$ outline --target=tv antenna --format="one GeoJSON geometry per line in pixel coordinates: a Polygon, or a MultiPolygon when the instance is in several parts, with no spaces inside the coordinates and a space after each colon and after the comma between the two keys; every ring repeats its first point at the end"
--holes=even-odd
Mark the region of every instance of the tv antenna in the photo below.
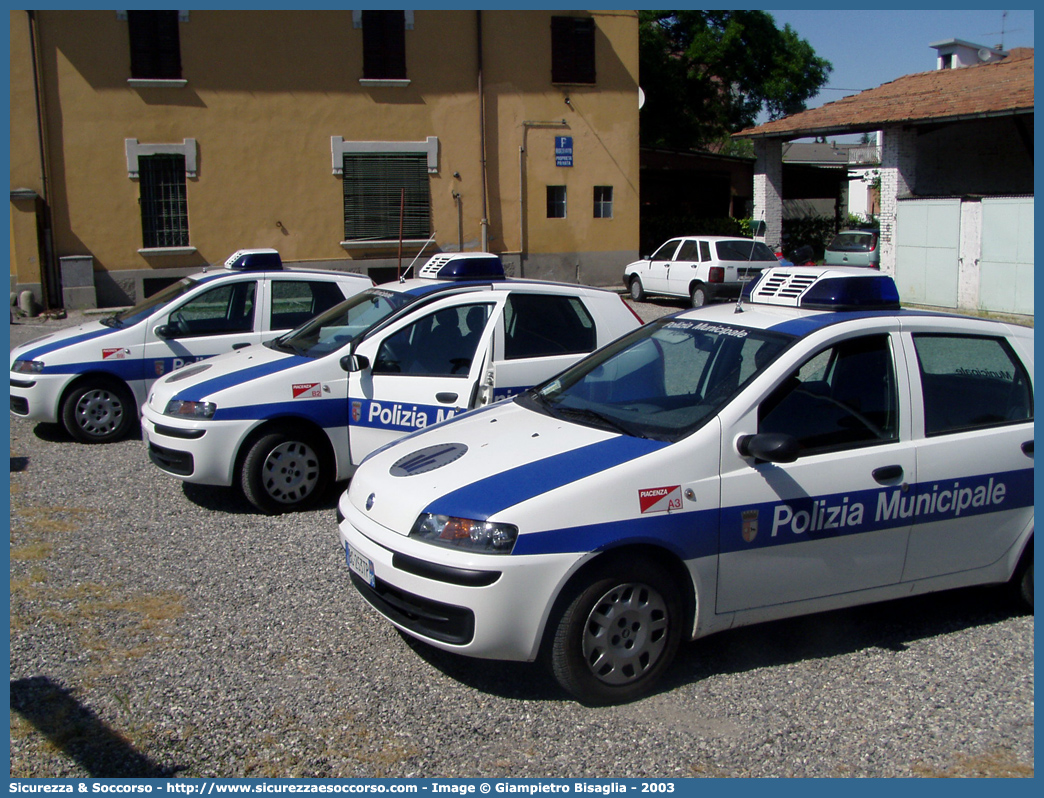
{"type": "Polygon", "coordinates": [[[1001,30],[997,32],[993,32],[982,34],[986,36],[1000,35],[1000,42],[995,49],[1003,51],[1004,49],[1004,38],[1007,33],[1014,32],[1018,32],[1022,29],[1007,30],[1006,26],[1008,11],[1002,11],[1001,30]]]}

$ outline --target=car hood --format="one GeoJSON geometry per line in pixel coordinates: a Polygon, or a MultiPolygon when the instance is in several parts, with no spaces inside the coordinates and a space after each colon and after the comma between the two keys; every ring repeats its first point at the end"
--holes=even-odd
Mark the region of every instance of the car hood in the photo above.
{"type": "Polygon", "coordinates": [[[497,514],[537,497],[544,497],[569,485],[663,447],[662,443],[639,439],[553,418],[508,401],[465,414],[448,422],[411,435],[374,452],[362,464],[351,481],[348,498],[358,511],[377,523],[400,534],[406,535],[422,512],[484,520],[497,520],[497,514]]]}
{"type": "Polygon", "coordinates": [[[10,362],[17,360],[30,360],[45,359],[47,355],[58,350],[78,344],[115,335],[124,332],[126,328],[110,327],[99,322],[95,321],[56,331],[19,345],[11,349],[10,362]]]}
{"type": "Polygon", "coordinates": [[[212,399],[224,391],[244,386],[253,381],[303,365],[317,362],[310,358],[284,353],[263,345],[253,345],[178,369],[155,383],[150,394],[149,404],[156,408],[165,407],[168,401],[175,398],[188,401],[200,401],[212,399]]]}

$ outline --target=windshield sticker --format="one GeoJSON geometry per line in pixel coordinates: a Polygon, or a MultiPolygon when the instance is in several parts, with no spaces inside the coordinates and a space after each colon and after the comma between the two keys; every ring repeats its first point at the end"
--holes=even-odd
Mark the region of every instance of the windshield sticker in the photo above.
{"type": "Polygon", "coordinates": [[[665,329],[673,329],[704,332],[740,338],[745,338],[749,336],[749,331],[745,329],[707,322],[678,319],[664,324],[665,329]]]}
{"type": "Polygon", "coordinates": [[[102,360],[125,359],[131,354],[129,349],[125,348],[103,348],[102,353],[102,360]]]}
{"type": "Polygon", "coordinates": [[[321,398],[322,394],[321,383],[304,383],[302,384],[292,384],[293,399],[306,398],[321,398]]]}
{"type": "Polygon", "coordinates": [[[449,443],[431,446],[418,450],[399,459],[391,466],[389,473],[396,477],[406,477],[426,473],[437,469],[456,461],[468,451],[468,447],[461,443],[449,443]]]}
{"type": "Polygon", "coordinates": [[[681,485],[663,487],[648,489],[642,489],[638,491],[640,510],[641,514],[668,512],[682,509],[682,500],[681,485]]]}

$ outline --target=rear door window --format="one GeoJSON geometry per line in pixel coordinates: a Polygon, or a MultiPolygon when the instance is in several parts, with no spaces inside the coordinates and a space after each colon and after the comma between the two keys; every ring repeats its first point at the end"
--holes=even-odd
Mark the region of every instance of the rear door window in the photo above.
{"type": "Polygon", "coordinates": [[[924,406],[925,434],[929,436],[1033,420],[1032,390],[1028,374],[1005,340],[999,338],[932,334],[914,334],[913,339],[919,365],[924,406]]]}
{"type": "Polygon", "coordinates": [[[274,330],[294,328],[343,301],[345,297],[336,283],[325,281],[272,280],[272,297],[270,317],[270,329],[274,330]]]}
{"type": "Polygon", "coordinates": [[[597,338],[594,320],[581,300],[576,297],[515,293],[508,298],[505,309],[505,358],[509,360],[591,352],[596,348],[597,338]]]}

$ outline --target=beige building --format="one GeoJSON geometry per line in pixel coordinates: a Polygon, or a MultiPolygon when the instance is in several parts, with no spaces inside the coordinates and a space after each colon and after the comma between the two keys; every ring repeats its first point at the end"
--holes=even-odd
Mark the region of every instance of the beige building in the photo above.
{"type": "Polygon", "coordinates": [[[593,284],[615,284],[638,248],[638,22],[634,11],[57,11],[11,11],[11,290],[31,289],[46,307],[121,306],[243,247],[275,247],[286,263],[367,272],[380,281],[433,252],[486,249],[501,254],[511,274],[593,284]]]}

